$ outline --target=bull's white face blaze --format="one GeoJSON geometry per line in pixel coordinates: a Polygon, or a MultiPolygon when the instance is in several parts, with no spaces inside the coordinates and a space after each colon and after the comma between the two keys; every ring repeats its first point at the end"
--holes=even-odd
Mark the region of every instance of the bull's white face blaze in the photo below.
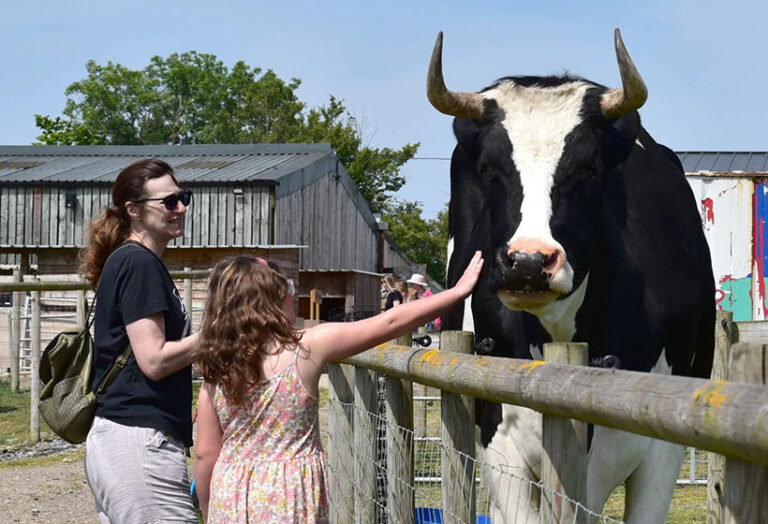
{"type": "Polygon", "coordinates": [[[562,245],[553,236],[550,227],[553,209],[551,196],[555,172],[565,149],[566,138],[582,121],[581,110],[585,96],[592,85],[584,82],[573,82],[554,87],[523,87],[508,79],[482,95],[487,99],[492,99],[504,113],[505,117],[501,124],[506,131],[512,147],[512,159],[519,173],[522,188],[521,221],[517,229],[507,243],[509,251],[520,250],[528,252],[536,246],[554,255],[553,269],[549,281],[549,291],[533,293],[499,291],[499,299],[509,308],[535,312],[555,300],[558,296],[570,293],[573,287],[573,270],[567,259],[562,245]]]}

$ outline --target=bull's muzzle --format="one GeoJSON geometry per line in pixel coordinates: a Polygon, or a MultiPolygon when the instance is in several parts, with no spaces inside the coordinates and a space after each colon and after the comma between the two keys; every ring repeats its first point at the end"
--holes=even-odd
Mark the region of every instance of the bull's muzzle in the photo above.
{"type": "Polygon", "coordinates": [[[552,281],[565,264],[565,255],[559,247],[549,246],[542,242],[529,240],[522,240],[511,243],[499,249],[496,254],[496,261],[501,273],[501,285],[498,292],[502,301],[510,307],[523,309],[527,306],[539,306],[549,302],[557,297],[560,293],[552,288],[552,281]]]}

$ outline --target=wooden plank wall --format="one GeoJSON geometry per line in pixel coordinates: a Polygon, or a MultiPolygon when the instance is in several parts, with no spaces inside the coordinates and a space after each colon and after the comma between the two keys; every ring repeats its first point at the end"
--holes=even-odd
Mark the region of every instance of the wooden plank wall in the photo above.
{"type": "Polygon", "coordinates": [[[301,269],[353,269],[365,271],[376,271],[377,255],[377,233],[373,231],[355,205],[353,200],[342,184],[330,174],[278,200],[275,207],[275,244],[298,244],[308,246],[302,252],[301,269]]]}
{"type": "MultiPolygon", "coordinates": [[[[0,245],[15,246],[84,246],[87,242],[87,230],[89,222],[97,218],[103,208],[111,204],[111,187],[107,185],[57,186],[6,186],[0,187],[0,245]],[[65,208],[66,197],[70,192],[76,195],[75,207],[65,208]]],[[[269,205],[272,188],[263,186],[206,186],[192,187],[194,194],[192,205],[188,213],[184,236],[169,245],[194,246],[242,246],[271,244],[272,226],[269,205]]]]}
{"type": "Polygon", "coordinates": [[[384,268],[398,268],[412,266],[413,262],[410,261],[389,246],[389,244],[385,242],[384,263],[384,268]]]}

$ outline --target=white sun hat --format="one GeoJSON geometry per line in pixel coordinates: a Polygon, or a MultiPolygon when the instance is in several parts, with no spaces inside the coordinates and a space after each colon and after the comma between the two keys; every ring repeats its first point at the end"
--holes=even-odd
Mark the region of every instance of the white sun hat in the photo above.
{"type": "Polygon", "coordinates": [[[415,272],[406,282],[411,284],[419,285],[427,289],[429,286],[424,276],[415,272]]]}

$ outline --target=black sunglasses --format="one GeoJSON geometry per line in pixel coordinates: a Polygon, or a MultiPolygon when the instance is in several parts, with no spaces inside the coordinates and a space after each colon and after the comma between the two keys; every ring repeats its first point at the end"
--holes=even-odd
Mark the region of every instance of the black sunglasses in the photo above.
{"type": "Polygon", "coordinates": [[[167,210],[171,211],[175,210],[180,202],[186,207],[191,203],[192,195],[192,190],[183,190],[175,194],[172,194],[162,198],[148,198],[132,201],[135,203],[140,203],[150,201],[162,201],[167,210]]]}

